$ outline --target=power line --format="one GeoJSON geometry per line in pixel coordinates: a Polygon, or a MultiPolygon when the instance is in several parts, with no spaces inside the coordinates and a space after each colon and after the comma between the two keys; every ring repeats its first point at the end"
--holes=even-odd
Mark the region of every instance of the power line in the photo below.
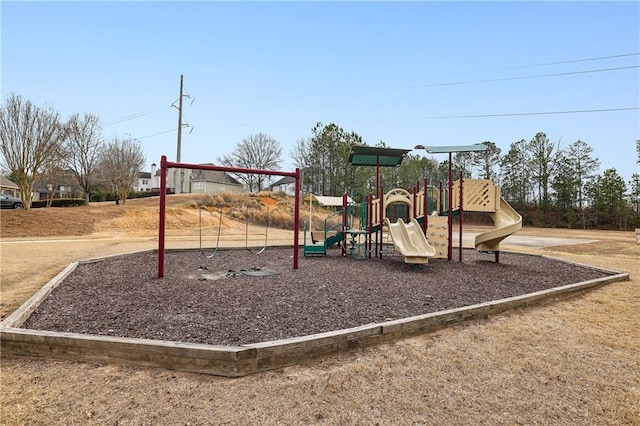
{"type": "Polygon", "coordinates": [[[508,77],[495,79],[473,80],[444,83],[437,83],[421,85],[407,86],[403,88],[412,88],[435,87],[445,86],[462,85],[478,83],[496,82],[503,81],[519,80],[539,78],[550,77],[595,73],[602,72],[616,71],[629,69],[640,68],[640,65],[633,65],[633,66],[588,70],[559,73],[542,74],[526,76],[508,77]]]}
{"type": "Polygon", "coordinates": [[[455,74],[470,73],[494,71],[517,69],[530,68],[577,63],[611,59],[635,56],[639,56],[640,52],[635,52],[631,53],[627,53],[615,55],[604,56],[569,60],[524,65],[507,66],[505,67],[491,68],[476,70],[454,71],[443,73],[432,74],[432,76],[438,76],[455,74]]]}
{"type": "Polygon", "coordinates": [[[151,137],[169,133],[177,130],[177,128],[173,128],[175,129],[172,129],[160,132],[145,136],[137,138],[135,138],[139,140],[144,139],[151,137]]]}
{"type": "Polygon", "coordinates": [[[108,122],[104,123],[104,126],[109,126],[117,124],[138,118],[157,112],[170,107],[164,107],[159,107],[131,114],[115,119],[108,122]]]}
{"type": "Polygon", "coordinates": [[[581,110],[556,111],[536,112],[510,113],[487,114],[469,115],[445,116],[440,116],[420,117],[419,119],[427,120],[450,119],[475,118],[507,117],[514,116],[526,116],[545,115],[568,114],[590,113],[607,112],[623,111],[636,110],[640,110],[640,107],[625,107],[623,108],[613,108],[603,109],[581,110]]]}
{"type": "Polygon", "coordinates": [[[507,67],[502,69],[511,69],[524,68],[545,66],[565,64],[592,61],[610,59],[640,55],[639,51],[634,53],[629,53],[616,55],[588,58],[581,59],[552,62],[536,64],[517,66],[507,67]]]}

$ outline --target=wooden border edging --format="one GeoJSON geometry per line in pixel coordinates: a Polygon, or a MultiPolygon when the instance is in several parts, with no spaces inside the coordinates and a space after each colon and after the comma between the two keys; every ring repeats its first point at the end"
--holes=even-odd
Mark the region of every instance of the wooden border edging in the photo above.
{"type": "Polygon", "coordinates": [[[564,299],[611,283],[629,280],[629,274],[603,270],[585,265],[581,266],[607,272],[610,276],[489,302],[401,319],[312,335],[246,345],[230,346],[199,344],[141,339],[23,329],[19,328],[59,283],[81,263],[96,261],[100,259],[90,259],[70,264],[17,310],[0,324],[0,345],[3,354],[59,358],[106,362],[117,362],[134,365],[156,367],[231,377],[237,377],[300,363],[316,357],[344,352],[358,348],[391,341],[431,331],[466,321],[494,315],[518,308],[541,304],[547,301],[564,299]]]}

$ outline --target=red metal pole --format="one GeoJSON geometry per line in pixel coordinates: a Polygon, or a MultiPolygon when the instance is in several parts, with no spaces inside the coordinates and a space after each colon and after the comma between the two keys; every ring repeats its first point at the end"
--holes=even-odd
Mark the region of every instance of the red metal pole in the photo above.
{"type": "Polygon", "coordinates": [[[462,262],[462,246],[463,224],[463,173],[464,172],[460,171],[460,179],[459,210],[459,262],[462,262]]]}
{"type": "MultiPolygon", "coordinates": [[[[372,211],[371,198],[373,198],[369,195],[366,195],[364,201],[364,205],[366,206],[367,210],[367,229],[370,231],[372,228],[372,211]]],[[[372,241],[370,237],[367,241],[368,257],[371,258],[371,249],[372,241]]],[[[377,238],[377,232],[376,235],[376,248],[378,243],[377,238]]]]}
{"type": "Polygon", "coordinates": [[[453,237],[452,228],[452,206],[453,196],[452,192],[453,188],[452,160],[452,154],[453,153],[449,152],[448,177],[449,181],[448,184],[448,260],[450,261],[452,258],[452,235],[453,237]]]}
{"type": "Polygon", "coordinates": [[[299,218],[300,207],[301,173],[299,168],[295,168],[295,194],[294,201],[295,205],[294,210],[294,243],[293,266],[293,270],[298,269],[299,245],[299,226],[300,216],[299,218]]]}
{"type": "Polygon", "coordinates": [[[343,193],[343,231],[342,252],[342,256],[346,256],[346,237],[348,225],[348,214],[347,210],[348,206],[348,197],[347,193],[343,193]]]}
{"type": "MultiPolygon", "coordinates": [[[[385,213],[384,204],[384,194],[381,188],[380,191],[380,198],[379,196],[380,204],[380,213],[379,217],[380,233],[380,242],[382,239],[382,225],[384,221],[384,211],[385,213]]],[[[382,256],[382,250],[380,250],[379,253],[379,257],[381,260],[382,256]]]]}
{"type": "Polygon", "coordinates": [[[417,194],[419,190],[419,182],[417,182],[417,183],[413,188],[413,192],[412,215],[411,217],[415,218],[417,214],[417,194]]]}
{"type": "Polygon", "coordinates": [[[158,251],[158,278],[164,278],[164,261],[165,239],[165,221],[166,199],[166,181],[167,165],[166,156],[161,156],[160,169],[160,197],[159,216],[158,251]]]}
{"type": "Polygon", "coordinates": [[[424,186],[423,215],[424,215],[423,219],[423,231],[425,235],[427,235],[428,217],[428,179],[426,176],[424,179],[424,186]]]}
{"type": "Polygon", "coordinates": [[[376,197],[379,198],[380,198],[380,179],[379,160],[379,156],[377,156],[376,159],[376,197]]]}

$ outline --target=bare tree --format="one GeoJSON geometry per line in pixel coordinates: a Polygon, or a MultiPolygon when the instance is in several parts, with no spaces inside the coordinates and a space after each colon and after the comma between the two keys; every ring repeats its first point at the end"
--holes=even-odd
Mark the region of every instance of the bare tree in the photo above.
{"type": "MultiPolygon", "coordinates": [[[[228,167],[247,168],[265,170],[275,170],[280,166],[281,158],[281,148],[279,142],[270,136],[262,133],[258,133],[248,137],[238,144],[233,152],[229,156],[225,156],[217,159],[223,166],[228,167]]],[[[250,192],[259,191],[265,188],[269,179],[267,175],[245,174],[235,174],[247,187],[250,192]]]]}
{"type": "Polygon", "coordinates": [[[65,174],[65,156],[62,144],[59,144],[59,148],[48,157],[45,162],[42,169],[42,173],[39,174],[38,179],[47,189],[46,198],[46,206],[50,208],[56,195],[56,191],[59,185],[64,178],[65,174]]]}
{"type": "Polygon", "coordinates": [[[309,165],[309,160],[311,153],[311,142],[309,138],[299,138],[296,142],[293,148],[290,150],[289,154],[295,166],[301,169],[306,169],[309,165]]]}
{"type": "Polygon", "coordinates": [[[98,117],[94,115],[85,113],[83,117],[76,113],[71,116],[66,123],[67,131],[67,136],[65,140],[65,161],[66,165],[76,179],[78,184],[83,190],[87,204],[90,200],[90,196],[100,158],[101,151],[104,147],[104,141],[101,132],[101,125],[98,117]]]}
{"type": "Polygon", "coordinates": [[[112,141],[107,144],[102,152],[101,157],[100,166],[103,177],[110,185],[116,194],[117,200],[120,203],[125,204],[127,198],[130,193],[146,160],[141,147],[138,141],[130,137],[119,138],[115,135],[112,141]]]}
{"type": "Polygon", "coordinates": [[[17,95],[11,94],[8,98],[5,106],[0,109],[0,129],[2,160],[2,166],[10,172],[19,188],[25,210],[31,207],[33,184],[37,176],[42,172],[48,159],[58,152],[65,135],[65,129],[60,122],[58,113],[50,108],[37,106],[17,95]]]}

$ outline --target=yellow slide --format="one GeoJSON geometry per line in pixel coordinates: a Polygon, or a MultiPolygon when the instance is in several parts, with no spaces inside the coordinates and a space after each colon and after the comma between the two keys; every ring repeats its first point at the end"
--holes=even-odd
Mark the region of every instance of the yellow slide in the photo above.
{"type": "Polygon", "coordinates": [[[399,218],[393,225],[388,218],[385,218],[385,223],[389,230],[394,246],[405,258],[405,263],[418,264],[424,264],[428,263],[428,257],[433,257],[436,253],[436,249],[429,244],[418,222],[414,217],[408,224],[399,218]]]}
{"type": "Polygon", "coordinates": [[[522,228],[522,218],[500,195],[500,199],[498,207],[494,213],[489,213],[494,223],[495,228],[487,232],[479,234],[475,238],[475,247],[478,251],[485,252],[500,252],[500,242],[504,239],[522,228]]]}

